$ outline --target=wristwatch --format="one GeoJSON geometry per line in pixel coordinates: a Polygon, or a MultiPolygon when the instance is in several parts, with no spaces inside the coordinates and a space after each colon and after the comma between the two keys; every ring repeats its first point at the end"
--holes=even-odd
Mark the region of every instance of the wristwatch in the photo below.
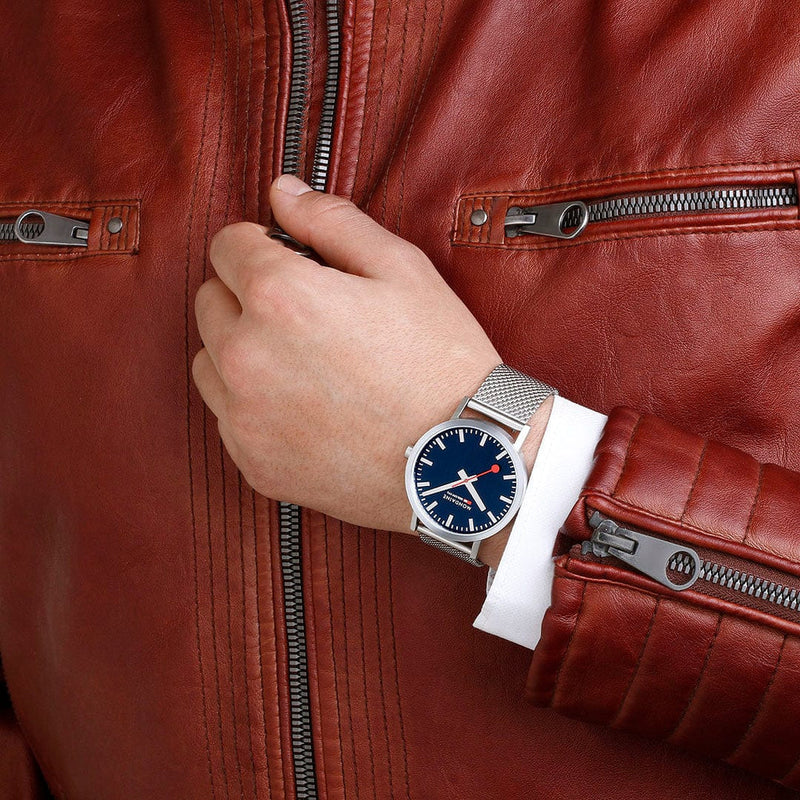
{"type": "Polygon", "coordinates": [[[475,394],[460,403],[452,418],[435,426],[422,435],[415,445],[406,449],[405,487],[413,510],[411,529],[417,531],[422,541],[476,566],[484,566],[477,556],[481,542],[507,526],[520,507],[527,484],[527,471],[519,451],[529,431],[528,420],[550,394],[558,394],[554,388],[501,363],[488,376],[475,394]],[[461,417],[466,407],[479,413],[485,418],[475,419],[461,417]],[[517,432],[515,440],[504,428],[517,432]]]}

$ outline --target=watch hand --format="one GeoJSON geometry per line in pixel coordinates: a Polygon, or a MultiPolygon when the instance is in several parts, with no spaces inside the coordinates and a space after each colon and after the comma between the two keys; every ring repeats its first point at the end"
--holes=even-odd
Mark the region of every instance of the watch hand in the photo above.
{"type": "Polygon", "coordinates": [[[435,493],[447,490],[463,484],[471,483],[471,482],[484,475],[491,473],[496,473],[500,471],[499,465],[495,464],[490,469],[472,476],[468,476],[457,481],[453,482],[429,489],[421,493],[422,497],[435,493]]]}
{"type": "MultiPolygon", "coordinates": [[[[464,485],[476,503],[480,511],[485,511],[486,507],[478,493],[472,481],[469,481],[464,485]]],[[[459,476],[463,479],[468,477],[464,469],[458,471],[459,476]]]]}

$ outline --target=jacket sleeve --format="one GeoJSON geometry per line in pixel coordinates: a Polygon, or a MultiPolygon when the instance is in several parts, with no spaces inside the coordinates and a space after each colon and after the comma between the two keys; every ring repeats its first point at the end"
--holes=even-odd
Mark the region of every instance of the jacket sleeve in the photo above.
{"type": "Polygon", "coordinates": [[[686,433],[660,419],[622,408],[613,411],[597,449],[593,469],[556,542],[552,604],[544,619],[541,639],[533,657],[527,687],[528,698],[537,705],[551,707],[567,715],[650,736],[764,775],[793,788],[800,788],[800,514],[800,474],[771,464],[761,464],[741,451],[686,433]]]}

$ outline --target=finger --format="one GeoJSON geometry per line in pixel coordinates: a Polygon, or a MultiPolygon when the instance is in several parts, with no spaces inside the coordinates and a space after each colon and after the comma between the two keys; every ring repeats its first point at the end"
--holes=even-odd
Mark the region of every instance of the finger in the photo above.
{"type": "Polygon", "coordinates": [[[218,419],[224,419],[228,400],[228,392],[206,348],[199,350],[192,363],[192,373],[194,381],[205,403],[218,419]]]}
{"type": "Polygon", "coordinates": [[[292,270],[298,273],[320,268],[317,264],[289,250],[282,242],[271,239],[263,226],[248,222],[239,222],[224,227],[213,237],[209,251],[209,257],[220,279],[241,301],[252,292],[253,284],[269,272],[280,270],[292,270]]]}
{"type": "Polygon", "coordinates": [[[197,292],[195,303],[195,309],[197,324],[201,339],[216,368],[220,369],[218,357],[221,343],[230,334],[231,330],[241,317],[242,309],[240,304],[236,297],[219,278],[212,278],[204,283],[197,292]]]}
{"type": "Polygon", "coordinates": [[[285,231],[302,243],[307,244],[330,265],[353,274],[369,277],[378,277],[397,270],[399,266],[413,258],[418,258],[419,252],[414,246],[386,230],[345,198],[313,191],[293,175],[286,174],[279,177],[270,188],[270,201],[276,221],[285,231]]]}

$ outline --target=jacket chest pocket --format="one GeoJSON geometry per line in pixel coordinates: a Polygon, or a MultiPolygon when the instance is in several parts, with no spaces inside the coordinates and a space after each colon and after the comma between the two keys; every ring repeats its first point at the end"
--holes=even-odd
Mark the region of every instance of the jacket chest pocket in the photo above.
{"type": "Polygon", "coordinates": [[[791,228],[799,225],[797,165],[779,164],[766,169],[759,165],[738,165],[734,168],[716,167],[630,175],[535,190],[465,195],[459,198],[453,235],[453,244],[506,249],[535,250],[625,239],[694,233],[716,233],[791,228]]]}
{"type": "Polygon", "coordinates": [[[0,203],[0,261],[62,261],[101,255],[125,254],[130,255],[138,252],[140,211],[139,202],[134,200],[80,202],[66,201],[8,202],[0,203]]]}

